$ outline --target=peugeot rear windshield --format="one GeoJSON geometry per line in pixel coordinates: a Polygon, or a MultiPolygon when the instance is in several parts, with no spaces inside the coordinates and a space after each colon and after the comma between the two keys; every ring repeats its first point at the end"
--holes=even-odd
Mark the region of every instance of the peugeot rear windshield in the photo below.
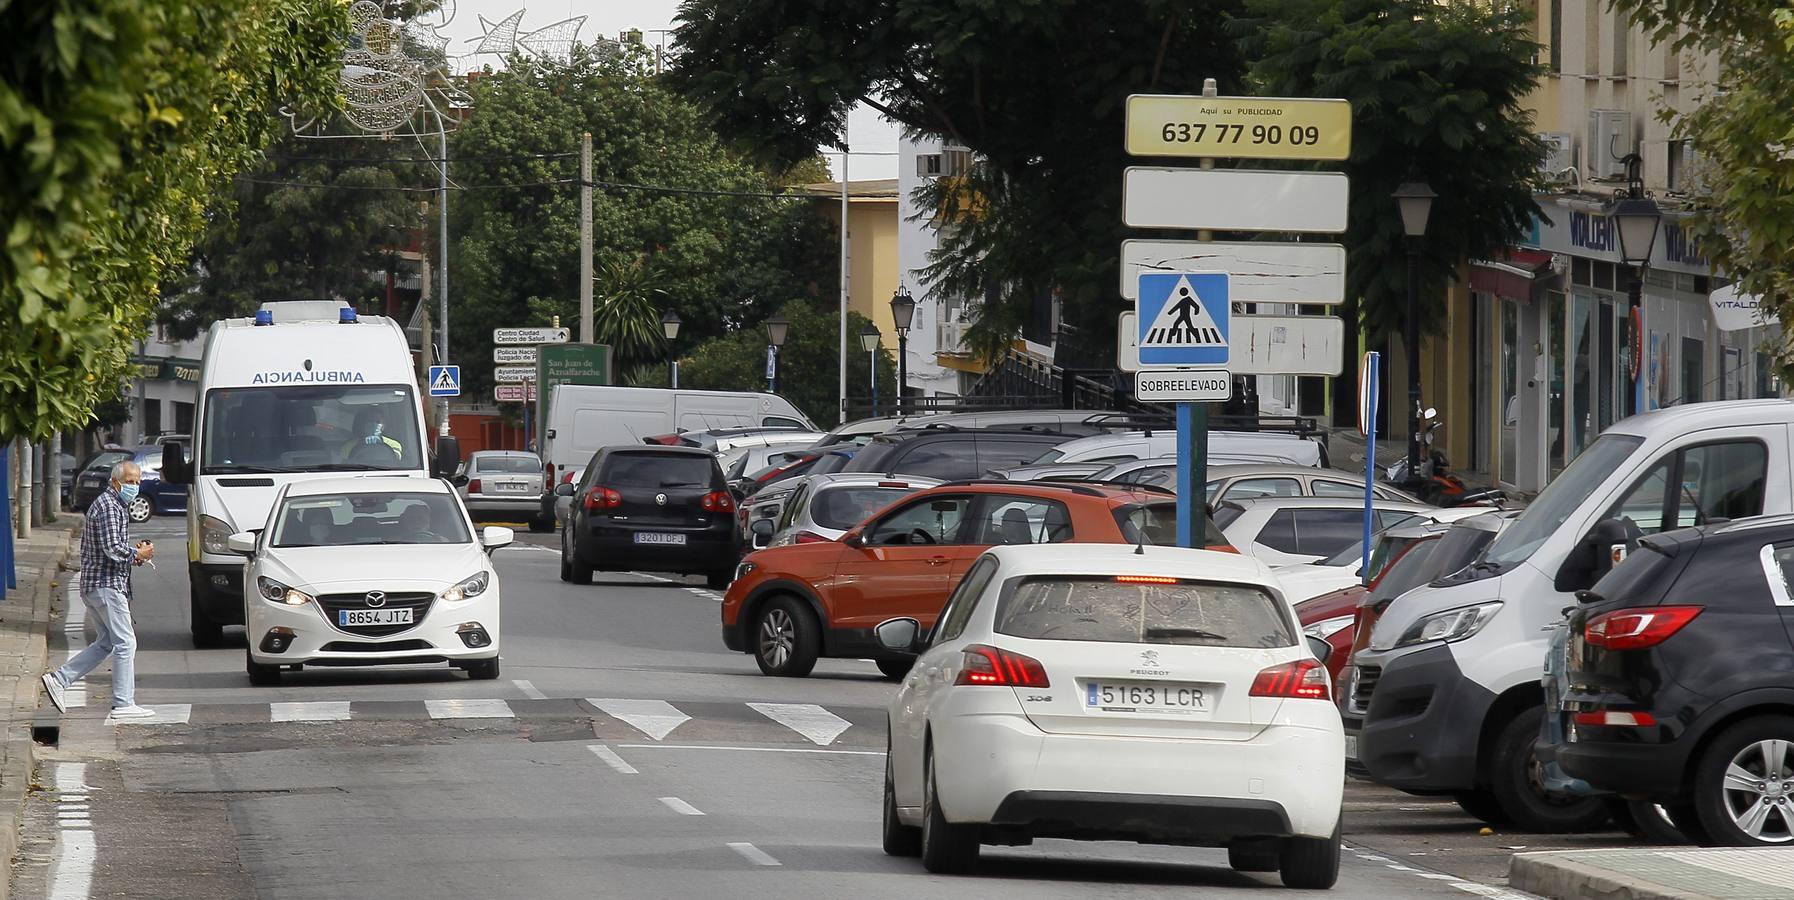
{"type": "Polygon", "coordinates": [[[409,385],[292,386],[215,388],[205,393],[200,472],[208,475],[291,472],[423,470],[417,405],[409,385]]]}
{"type": "Polygon", "coordinates": [[[1024,579],[1006,590],[994,617],[997,633],[1028,639],[1159,644],[1246,648],[1291,647],[1296,635],[1285,604],[1257,586],[1200,582],[1173,578],[1124,576],[1056,576],[1024,579]]]}

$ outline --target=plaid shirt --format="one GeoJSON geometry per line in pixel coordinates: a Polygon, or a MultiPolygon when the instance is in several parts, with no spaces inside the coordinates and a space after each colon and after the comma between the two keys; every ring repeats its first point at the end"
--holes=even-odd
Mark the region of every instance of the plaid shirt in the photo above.
{"type": "Polygon", "coordinates": [[[86,594],[101,588],[111,588],[130,596],[132,562],[135,558],[135,550],[128,538],[128,514],[116,489],[109,488],[98,496],[87,509],[80,548],[81,569],[79,586],[82,593],[86,594]]]}

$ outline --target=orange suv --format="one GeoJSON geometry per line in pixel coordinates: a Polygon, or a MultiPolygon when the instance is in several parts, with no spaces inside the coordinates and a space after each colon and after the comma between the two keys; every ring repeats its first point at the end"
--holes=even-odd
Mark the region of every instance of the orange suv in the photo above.
{"type": "MultiPolygon", "coordinates": [[[[915,493],[882,510],[835,541],[795,544],[759,550],[743,560],[721,606],[723,641],[729,649],[753,654],[763,674],[797,677],[809,674],[818,658],[872,658],[887,677],[900,678],[909,668],[909,657],[893,657],[873,638],[873,627],[886,619],[911,616],[928,629],[969,565],[990,546],[1071,542],[1174,544],[1176,531],[1176,499],[1163,489],[1099,484],[995,481],[950,483],[915,493]]],[[[1232,549],[1210,521],[1206,541],[1210,549],[1232,549]]]]}

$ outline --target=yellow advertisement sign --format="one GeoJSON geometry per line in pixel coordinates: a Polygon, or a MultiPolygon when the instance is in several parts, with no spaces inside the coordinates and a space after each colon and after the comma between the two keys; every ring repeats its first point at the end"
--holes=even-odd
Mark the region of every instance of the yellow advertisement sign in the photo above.
{"type": "Polygon", "coordinates": [[[1305,160],[1343,160],[1349,157],[1352,119],[1349,101],[1334,99],[1211,97],[1183,95],[1130,95],[1126,110],[1126,152],[1133,156],[1305,160]]]}

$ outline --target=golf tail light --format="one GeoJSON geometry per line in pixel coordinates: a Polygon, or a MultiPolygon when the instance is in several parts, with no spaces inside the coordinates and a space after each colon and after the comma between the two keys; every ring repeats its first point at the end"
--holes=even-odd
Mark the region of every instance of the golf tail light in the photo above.
{"type": "Polygon", "coordinates": [[[477,493],[481,492],[481,480],[477,478],[470,480],[467,484],[467,488],[470,493],[477,493]]]}
{"type": "Polygon", "coordinates": [[[1051,687],[1042,663],[1030,657],[987,645],[971,645],[964,649],[963,665],[954,683],[960,685],[1000,686],[1039,688],[1051,687]]]}
{"type": "Polygon", "coordinates": [[[1326,668],[1315,659],[1302,659],[1265,669],[1256,676],[1249,692],[1252,697],[1331,700],[1326,668]]]}
{"type": "Polygon", "coordinates": [[[593,486],[587,493],[584,500],[584,507],[589,510],[599,510],[619,508],[622,504],[622,499],[619,493],[613,489],[602,486],[593,486]]]}
{"type": "Polygon", "coordinates": [[[1571,718],[1576,725],[1588,727],[1655,727],[1658,721],[1648,712],[1638,712],[1594,711],[1596,712],[1575,712],[1571,718]]]}
{"type": "Polygon", "coordinates": [[[823,543],[830,542],[830,539],[809,531],[800,531],[795,534],[793,539],[794,543],[802,544],[811,543],[823,543]]]}
{"type": "Polygon", "coordinates": [[[1704,607],[1698,606],[1662,606],[1649,608],[1624,609],[1602,614],[1589,621],[1585,627],[1586,644],[1611,650],[1632,650],[1653,647],[1668,639],[1699,615],[1704,607]]]}
{"type": "Polygon", "coordinates": [[[713,491],[703,497],[701,505],[703,510],[713,512],[732,512],[735,508],[733,497],[728,491],[713,491]]]}

